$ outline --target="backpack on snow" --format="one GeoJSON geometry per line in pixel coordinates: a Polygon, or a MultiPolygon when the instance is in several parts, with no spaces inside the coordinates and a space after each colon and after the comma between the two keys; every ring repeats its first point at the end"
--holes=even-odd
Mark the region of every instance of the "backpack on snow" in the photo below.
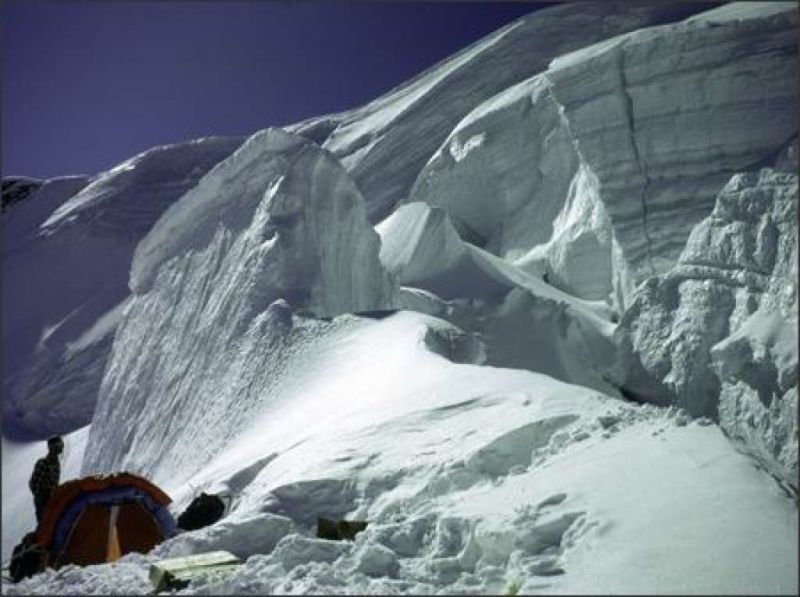
{"type": "Polygon", "coordinates": [[[13,549],[11,561],[9,567],[9,574],[13,582],[16,583],[27,577],[30,577],[39,572],[43,571],[45,567],[46,555],[45,550],[36,543],[36,532],[30,532],[24,536],[21,542],[13,549]]]}
{"type": "Polygon", "coordinates": [[[342,540],[354,540],[356,534],[362,531],[368,526],[368,522],[363,521],[332,520],[322,517],[317,517],[317,531],[316,535],[318,538],[341,541],[342,540]]]}
{"type": "Polygon", "coordinates": [[[187,508],[177,519],[177,526],[182,529],[187,531],[199,529],[210,525],[216,522],[223,516],[225,509],[225,504],[219,496],[203,492],[191,502],[187,508]]]}

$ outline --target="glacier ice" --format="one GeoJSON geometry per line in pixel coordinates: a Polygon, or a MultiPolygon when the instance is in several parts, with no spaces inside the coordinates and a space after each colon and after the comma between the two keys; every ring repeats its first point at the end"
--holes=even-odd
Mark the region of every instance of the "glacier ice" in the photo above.
{"type": "Polygon", "coordinates": [[[533,271],[546,272],[553,283],[583,298],[604,298],[614,289],[614,298],[623,309],[630,293],[645,277],[668,270],[680,254],[689,230],[709,212],[718,191],[733,173],[756,166],[780,151],[797,131],[796,40],[797,12],[787,5],[765,11],[751,10],[746,19],[694,20],[644,29],[607,40],[554,59],[547,70],[482,101],[456,125],[419,174],[405,201],[423,201],[445,208],[462,238],[504,258],[517,259],[533,271]]]}
{"type": "Polygon", "coordinates": [[[521,19],[486,37],[364,106],[342,113],[316,118],[288,127],[292,132],[307,136],[338,156],[355,180],[365,197],[371,221],[378,221],[390,214],[394,206],[408,194],[420,170],[462,117],[485,100],[513,85],[544,70],[552,58],[598,40],[651,25],[674,21],[703,10],[704,6],[688,4],[670,6],[645,2],[617,2],[602,4],[562,5],[521,19]]]}
{"type": "Polygon", "coordinates": [[[797,10],[786,3],[782,9],[753,10],[746,18],[715,20],[693,20],[639,30],[555,59],[547,72],[555,99],[562,107],[581,154],[598,178],[603,200],[631,277],[631,286],[624,290],[626,295],[647,276],[668,271],[681,252],[689,230],[709,213],[719,190],[732,174],[768,163],[797,131],[797,10]]]}
{"type": "Polygon", "coordinates": [[[378,310],[391,307],[396,285],[379,261],[379,238],[367,221],[363,199],[345,170],[332,155],[311,142],[278,129],[267,129],[249,138],[235,153],[212,169],[197,186],[169,208],[137,248],[131,267],[131,288],[134,294],[117,337],[100,393],[87,454],[87,470],[145,466],[150,475],[168,461],[175,472],[180,465],[186,470],[223,446],[220,428],[237,429],[274,390],[280,368],[292,368],[292,356],[303,356],[297,345],[338,326],[312,322],[295,327],[291,316],[292,310],[325,318],[343,313],[378,310]],[[172,440],[166,444],[159,423],[165,416],[185,424],[171,430],[172,440]],[[203,449],[185,453],[179,446],[197,441],[196,433],[206,436],[203,449]],[[135,419],[150,422],[129,427],[125,438],[118,438],[115,429],[135,419]],[[99,448],[117,436],[115,450],[99,448]],[[198,411],[197,401],[217,405],[198,411]]]}
{"type": "Polygon", "coordinates": [[[544,372],[564,381],[578,383],[614,393],[614,389],[605,382],[606,370],[613,366],[614,346],[612,340],[611,310],[607,305],[578,299],[545,282],[524,268],[503,260],[461,239],[445,210],[419,201],[401,206],[376,227],[383,241],[380,256],[387,269],[396,275],[405,292],[397,297],[397,304],[443,318],[482,338],[486,346],[486,364],[544,372]],[[439,302],[424,299],[420,291],[434,294],[439,302]]]}
{"type": "Polygon", "coordinates": [[[206,171],[241,144],[241,138],[208,138],[187,143],[153,148],[96,177],[69,177],[44,181],[31,196],[12,206],[4,216],[3,254],[3,303],[15,309],[3,311],[3,420],[4,432],[19,437],[37,438],[72,431],[89,423],[113,338],[115,325],[97,326],[96,321],[103,317],[109,325],[120,313],[128,293],[128,275],[131,258],[137,243],[169,205],[193,186],[206,171]]]}
{"type": "MultiPolygon", "coordinates": [[[[43,185],[23,180],[20,199],[2,215],[16,236],[18,272],[36,247],[74,227],[111,240],[133,230],[113,302],[79,302],[80,326],[68,319],[36,320],[31,338],[65,358],[47,388],[72,396],[62,377],[79,369],[101,385],[91,424],[67,438],[83,456],[82,473],[126,469],[146,475],[169,491],[177,514],[200,490],[227,495],[231,509],[218,524],[168,540],[148,555],[132,554],[113,564],[44,573],[18,585],[3,584],[3,593],[148,591],[146,567],[159,558],[225,548],[246,560],[231,577],[198,579],[188,593],[660,593],[797,593],[797,6],[781,3],[737,3],[716,8],[619,3],[550,7],[504,28],[363,107],[253,134],[218,153],[207,140],[145,154],[91,180],[76,177],[74,191],[41,202],[43,185]],[[317,516],[370,521],[353,542],[337,543],[313,537],[317,516]],[[157,195],[155,212],[135,201],[138,192],[157,195]]],[[[5,486],[30,470],[37,445],[4,441],[3,555],[33,517],[23,495],[5,486]]],[[[27,404],[40,417],[52,401],[27,404]]]]}
{"type": "Polygon", "coordinates": [[[618,329],[622,344],[631,354],[626,385],[643,397],[666,404],[677,404],[692,413],[718,419],[723,429],[762,456],[788,480],[797,484],[797,433],[796,410],[797,366],[797,174],[766,169],[734,175],[718,196],[712,213],[692,230],[675,267],[666,274],[648,279],[635,293],[618,329]]]}

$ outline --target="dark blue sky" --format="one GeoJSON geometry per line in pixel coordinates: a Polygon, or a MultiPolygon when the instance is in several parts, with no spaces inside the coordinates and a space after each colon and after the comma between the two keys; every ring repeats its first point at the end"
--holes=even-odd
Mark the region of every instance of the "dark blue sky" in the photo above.
{"type": "Polygon", "coordinates": [[[246,134],[271,125],[280,125],[362,104],[497,28],[538,8],[530,3],[318,2],[276,1],[154,2],[150,1],[116,2],[3,0],[2,7],[2,173],[44,177],[101,171],[151,146],[210,135],[246,134]]]}

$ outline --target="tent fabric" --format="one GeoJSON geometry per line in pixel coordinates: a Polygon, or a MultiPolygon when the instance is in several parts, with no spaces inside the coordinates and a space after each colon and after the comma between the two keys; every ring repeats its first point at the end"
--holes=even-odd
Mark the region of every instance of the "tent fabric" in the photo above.
{"type": "Polygon", "coordinates": [[[110,561],[132,551],[147,552],[157,544],[175,533],[176,523],[166,507],[172,501],[164,492],[145,479],[129,473],[120,473],[115,475],[88,477],[63,484],[56,491],[47,506],[37,536],[37,542],[47,550],[49,566],[57,567],[69,563],[83,565],[110,561]]]}

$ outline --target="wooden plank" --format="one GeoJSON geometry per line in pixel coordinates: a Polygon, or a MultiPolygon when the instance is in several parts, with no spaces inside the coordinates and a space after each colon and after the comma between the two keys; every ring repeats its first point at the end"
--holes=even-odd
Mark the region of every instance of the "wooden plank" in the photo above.
{"type": "Polygon", "coordinates": [[[217,551],[196,555],[162,560],[150,566],[149,576],[156,592],[182,588],[188,585],[191,578],[210,573],[225,575],[230,573],[242,563],[236,556],[225,551],[217,551]]]}

